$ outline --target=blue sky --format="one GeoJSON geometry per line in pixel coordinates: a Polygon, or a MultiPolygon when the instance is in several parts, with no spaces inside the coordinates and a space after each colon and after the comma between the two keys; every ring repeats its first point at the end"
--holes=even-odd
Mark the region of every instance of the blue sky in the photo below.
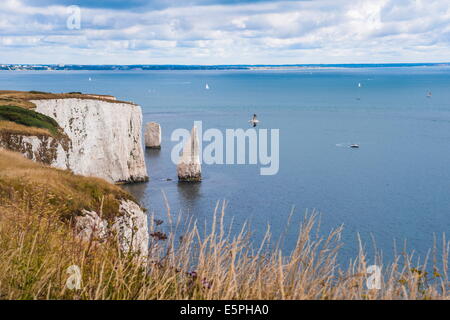
{"type": "Polygon", "coordinates": [[[450,6],[447,0],[312,0],[308,1],[216,0],[131,0],[127,1],[111,0],[90,1],[82,0],[2,0],[0,11],[0,63],[130,64],[288,64],[321,63],[450,62],[450,6]],[[68,7],[72,5],[79,5],[81,12],[80,29],[67,29],[67,20],[72,12],[68,7]]]}

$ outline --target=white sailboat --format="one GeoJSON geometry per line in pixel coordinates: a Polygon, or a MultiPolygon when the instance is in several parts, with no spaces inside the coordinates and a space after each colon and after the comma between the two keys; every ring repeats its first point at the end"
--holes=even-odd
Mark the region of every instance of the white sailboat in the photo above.
{"type": "MultiPolygon", "coordinates": [[[[357,96],[356,100],[361,100],[360,92],[358,89],[358,98],[357,96]]],[[[362,88],[362,84],[360,83],[358,83],[358,88],[362,88]]]]}
{"type": "Polygon", "coordinates": [[[206,83],[205,88],[207,90],[211,89],[210,88],[208,84],[209,83],[206,83]]]}

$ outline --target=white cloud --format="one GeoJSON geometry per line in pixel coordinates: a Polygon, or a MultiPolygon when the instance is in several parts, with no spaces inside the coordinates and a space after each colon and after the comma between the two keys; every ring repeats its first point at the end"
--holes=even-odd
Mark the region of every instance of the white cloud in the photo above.
{"type": "Polygon", "coordinates": [[[81,30],[68,30],[66,26],[67,12],[65,6],[55,5],[44,7],[26,5],[18,0],[5,0],[0,10],[0,41],[2,52],[1,63],[100,63],[133,64],[140,63],[219,64],[334,63],[447,61],[450,54],[450,10],[445,1],[435,0],[328,0],[288,2],[275,1],[227,5],[206,5],[167,7],[159,9],[144,6],[136,8],[82,8],[81,30]]]}

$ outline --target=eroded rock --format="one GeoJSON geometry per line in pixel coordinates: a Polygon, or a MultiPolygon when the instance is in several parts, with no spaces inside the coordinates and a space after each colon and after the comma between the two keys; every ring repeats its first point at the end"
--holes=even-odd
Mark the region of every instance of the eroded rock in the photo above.
{"type": "Polygon", "coordinates": [[[189,139],[184,146],[181,157],[177,166],[177,172],[179,181],[192,182],[196,182],[201,181],[201,168],[200,157],[199,142],[197,132],[197,128],[194,126],[191,131],[191,134],[189,139]]]}
{"type": "Polygon", "coordinates": [[[161,147],[161,128],[159,124],[155,122],[149,122],[151,123],[147,123],[145,131],[145,145],[147,148],[160,149],[161,147]]]}

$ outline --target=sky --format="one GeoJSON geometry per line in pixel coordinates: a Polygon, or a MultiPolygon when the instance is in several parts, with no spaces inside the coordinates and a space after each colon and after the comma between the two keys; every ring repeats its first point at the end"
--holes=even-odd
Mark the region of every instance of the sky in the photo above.
{"type": "Polygon", "coordinates": [[[25,64],[187,64],[203,65],[224,64],[288,64],[450,62],[450,6],[448,0],[305,0],[301,1],[223,0],[156,0],[152,1],[136,0],[123,1],[119,0],[3,0],[0,9],[0,64],[16,63],[25,64]]]}

